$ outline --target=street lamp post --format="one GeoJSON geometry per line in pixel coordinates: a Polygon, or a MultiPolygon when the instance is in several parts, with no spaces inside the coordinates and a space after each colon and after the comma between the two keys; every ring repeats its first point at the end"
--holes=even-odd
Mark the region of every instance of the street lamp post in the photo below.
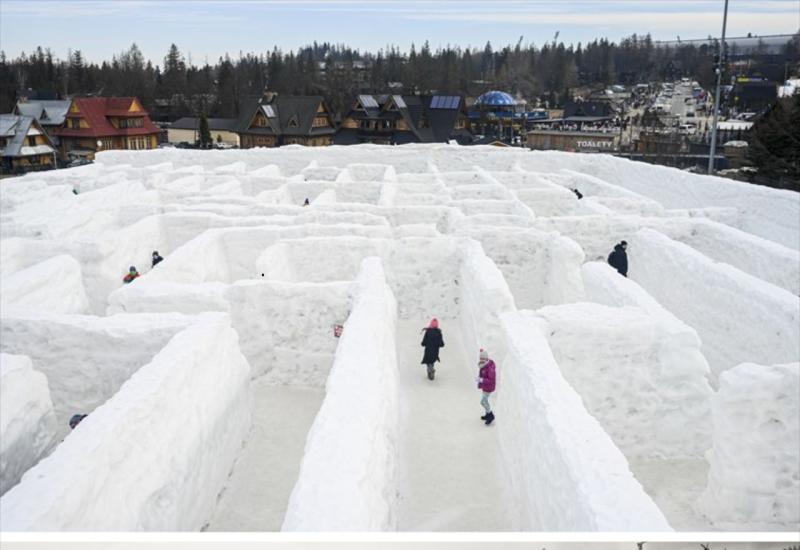
{"type": "Polygon", "coordinates": [[[720,54],[719,61],[716,68],[717,76],[715,95],[712,132],[708,168],[708,174],[712,175],[714,171],[717,129],[719,112],[720,92],[723,67],[725,62],[726,46],[725,40],[728,5],[728,0],[725,0],[720,54]]]}

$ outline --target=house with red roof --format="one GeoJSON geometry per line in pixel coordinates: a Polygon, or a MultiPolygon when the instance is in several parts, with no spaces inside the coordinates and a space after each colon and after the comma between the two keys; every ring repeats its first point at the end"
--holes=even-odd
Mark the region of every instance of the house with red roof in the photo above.
{"type": "Polygon", "coordinates": [[[92,97],[90,98],[73,98],[67,113],[62,127],[53,132],[59,137],[61,157],[65,158],[69,156],[93,158],[97,151],[126,149],[133,150],[156,149],[157,139],[160,129],[153,124],[137,97],[92,97]]]}

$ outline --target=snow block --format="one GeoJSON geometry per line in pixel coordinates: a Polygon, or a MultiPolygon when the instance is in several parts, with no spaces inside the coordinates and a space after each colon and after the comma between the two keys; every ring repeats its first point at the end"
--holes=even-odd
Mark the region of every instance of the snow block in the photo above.
{"type": "Polygon", "coordinates": [[[338,340],[333,337],[333,325],[345,320],[352,306],[354,287],[353,282],[313,283],[292,283],[273,281],[241,281],[228,287],[224,298],[229,302],[233,327],[239,335],[241,348],[250,363],[254,377],[264,375],[273,384],[323,387],[333,363],[338,340]]]}
{"type": "Polygon", "coordinates": [[[526,170],[552,172],[567,169],[590,174],[612,184],[656,200],[666,208],[681,209],[701,208],[711,206],[736,208],[740,213],[742,230],[794,249],[800,249],[800,194],[787,190],[774,189],[720,177],[691,174],[667,167],[632,161],[606,155],[584,155],[550,151],[532,151],[518,159],[520,167],[526,170]]]}
{"type": "Polygon", "coordinates": [[[194,324],[174,337],[152,360],[133,375],[111,399],[91,413],[49,456],[28,472],[20,483],[0,498],[0,513],[5,531],[171,531],[199,530],[211,516],[219,493],[228,476],[250,426],[251,399],[248,386],[250,369],[238,346],[238,338],[225,314],[204,314],[194,324]]]}
{"type": "Polygon", "coordinates": [[[388,285],[379,258],[372,257],[364,260],[357,280],[358,292],[352,312],[346,321],[326,387],[326,396],[309,432],[298,479],[291,496],[282,531],[386,531],[394,528],[399,406],[397,362],[395,343],[396,302],[388,285]]]}
{"type": "Polygon", "coordinates": [[[62,254],[33,265],[3,278],[0,287],[0,300],[4,316],[11,314],[15,311],[53,313],[86,313],[89,309],[89,303],[84,287],[81,266],[72,256],[62,254]]]}
{"type": "Polygon", "coordinates": [[[496,402],[498,438],[509,477],[509,485],[514,497],[517,528],[530,531],[672,531],[667,520],[630,471],[625,457],[594,417],[588,413],[580,397],[561,374],[545,337],[546,324],[531,311],[505,313],[500,317],[508,353],[498,365],[498,394],[496,402]]]}
{"type": "MultiPolygon", "coordinates": [[[[643,458],[700,458],[711,445],[710,402],[712,391],[706,377],[709,367],[699,350],[699,342],[691,329],[675,330],[673,325],[634,307],[610,307],[598,304],[580,303],[557,306],[548,306],[536,312],[547,321],[546,332],[551,349],[564,377],[581,396],[589,413],[596,417],[629,460],[643,458]]],[[[622,279],[616,272],[611,275],[622,279]]]]}
{"type": "Polygon", "coordinates": [[[500,326],[500,316],[504,313],[516,310],[514,298],[502,273],[497,266],[485,253],[480,243],[471,239],[466,239],[460,247],[461,257],[461,267],[459,277],[459,290],[460,318],[464,344],[470,358],[477,359],[480,348],[488,349],[493,356],[500,358],[503,354],[503,339],[500,326]]]}
{"type": "Polygon", "coordinates": [[[33,317],[5,317],[0,324],[0,350],[6,353],[24,354],[30,357],[35,367],[46,376],[58,422],[58,434],[62,436],[69,432],[68,421],[73,414],[90,412],[114,395],[126,380],[143,365],[147,363],[177,333],[191,324],[191,318],[174,313],[164,314],[133,314],[104,317],[69,315],[33,317]]]}
{"type": "Polygon", "coordinates": [[[29,357],[0,353],[0,495],[18,483],[23,473],[37,463],[50,449],[54,443],[56,435],[56,419],[45,375],[35,370],[29,357]]]}
{"type": "Polygon", "coordinates": [[[570,239],[554,233],[546,233],[533,229],[478,227],[465,227],[457,234],[480,241],[487,256],[492,259],[503,274],[519,308],[535,308],[579,300],[583,297],[583,288],[580,269],[585,257],[579,246],[570,239]]]}
{"type": "Polygon", "coordinates": [[[800,355],[800,298],[783,289],[760,280],[729,265],[716,262],[686,245],[675,241],[653,230],[642,229],[630,240],[629,261],[629,275],[666,308],[697,331],[703,343],[702,350],[716,376],[742,362],[754,361],[763,364],[774,364],[797,360],[800,355]]]}
{"type": "Polygon", "coordinates": [[[707,454],[710,465],[708,484],[698,504],[703,513],[722,529],[744,524],[758,524],[758,528],[778,529],[797,532],[800,527],[800,363],[769,366],[745,363],[723,373],[720,378],[720,387],[713,400],[713,449],[707,454]]]}

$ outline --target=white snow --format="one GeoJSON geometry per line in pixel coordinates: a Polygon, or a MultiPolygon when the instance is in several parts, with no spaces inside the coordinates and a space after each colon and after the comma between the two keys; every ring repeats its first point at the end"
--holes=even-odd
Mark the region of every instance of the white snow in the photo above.
{"type": "Polygon", "coordinates": [[[555,531],[671,531],[666,518],[630,473],[626,459],[597,421],[588,413],[579,396],[562,376],[547,343],[544,323],[531,312],[509,312],[501,317],[508,353],[500,360],[496,404],[500,445],[510,477],[510,485],[515,497],[515,518],[520,529],[555,531]]]}
{"type": "Polygon", "coordinates": [[[326,396],[309,433],[298,479],[291,496],[282,527],[282,531],[369,531],[393,529],[396,525],[396,497],[394,490],[397,475],[398,385],[397,361],[395,347],[396,302],[389,287],[379,258],[371,257],[364,260],[357,279],[358,291],[353,309],[345,324],[331,372],[326,385],[326,396]]]}
{"type": "Polygon", "coordinates": [[[55,441],[56,420],[46,378],[42,373],[34,370],[30,358],[25,356],[0,353],[0,496],[18,482],[24,472],[33,466],[50,448],[55,441]]]}
{"type": "MultiPolygon", "coordinates": [[[[41,462],[13,451],[27,476],[1,499],[4,529],[176,530],[628,530],[796,529],[800,516],[795,464],[797,404],[773,374],[800,359],[800,195],[611,157],[450,145],[367,146],[213,151],[112,151],[99,153],[93,165],[4,179],[0,206],[0,352],[28,356],[32,366],[15,392],[45,404],[40,373],[46,376],[59,445],[41,462]],[[498,389],[491,399],[498,418],[486,428],[473,379],[478,348],[487,348],[498,365],[498,389]],[[424,377],[418,331],[433,317],[439,318],[447,343],[433,383],[424,377]],[[628,240],[629,280],[604,263],[614,243],[628,240]],[[90,415],[71,433],[66,422],[76,412],[90,415]],[[121,282],[130,264],[143,275],[128,285],[121,282]],[[153,249],[166,259],[150,269],[153,249]],[[340,340],[332,334],[338,324],[346,324],[340,340]]],[[[15,417],[35,432],[40,415],[23,407],[15,417]]]]}
{"type": "Polygon", "coordinates": [[[699,457],[711,446],[710,403],[712,391],[705,377],[709,368],[694,342],[673,334],[670,325],[635,307],[610,307],[589,302],[557,306],[549,306],[536,311],[546,322],[544,330],[556,361],[564,377],[581,396],[588,411],[601,423],[617,445],[629,459],[648,457],[678,458],[699,457]]]}
{"type": "Polygon", "coordinates": [[[635,254],[635,259],[629,263],[629,275],[665,307],[686,323],[696,329],[703,343],[702,350],[716,376],[740,363],[749,361],[770,364],[792,361],[800,355],[800,299],[789,292],[745,273],[729,265],[716,262],[686,245],[672,240],[653,230],[641,229],[630,240],[630,255],[635,254]]]}
{"type": "Polygon", "coordinates": [[[779,525],[795,531],[800,530],[800,457],[800,362],[780,365],[763,365],[744,363],[723,373],[720,379],[720,388],[713,398],[713,448],[709,454],[710,469],[707,487],[699,503],[703,512],[724,530],[740,524],[750,525],[753,529],[779,525]]]}
{"type": "Polygon", "coordinates": [[[25,474],[21,482],[0,498],[0,511],[5,531],[162,530],[166,531],[199,530],[211,516],[217,497],[240,449],[250,423],[249,365],[239,350],[237,336],[226,316],[219,314],[206,314],[171,340],[152,361],[136,372],[112,398],[92,412],[56,449],[51,455],[25,474]]]}

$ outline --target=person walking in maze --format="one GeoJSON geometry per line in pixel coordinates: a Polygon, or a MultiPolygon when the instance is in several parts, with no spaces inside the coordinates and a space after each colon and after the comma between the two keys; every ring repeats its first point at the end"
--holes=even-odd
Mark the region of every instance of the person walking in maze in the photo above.
{"type": "Polygon", "coordinates": [[[482,392],[482,397],[480,402],[487,413],[481,417],[487,426],[491,424],[495,418],[489,402],[490,395],[495,391],[496,385],[496,368],[495,364],[489,357],[488,353],[485,349],[481,349],[479,353],[479,374],[476,380],[478,387],[482,392]]]}
{"type": "Polygon", "coordinates": [[[440,361],[439,356],[439,349],[445,346],[443,339],[442,333],[438,326],[438,320],[434,317],[430,322],[429,326],[422,329],[425,333],[421,344],[425,349],[424,355],[421,364],[427,365],[427,375],[429,380],[434,380],[435,374],[435,362],[440,361]]]}
{"type": "Polygon", "coordinates": [[[615,245],[614,249],[607,258],[608,264],[615,268],[623,276],[627,277],[628,266],[628,262],[626,250],[627,248],[627,242],[623,239],[619,244],[615,245]]]}
{"type": "Polygon", "coordinates": [[[152,254],[152,265],[153,269],[159,262],[163,261],[163,257],[159,255],[158,251],[153,251],[152,254]]]}
{"type": "Polygon", "coordinates": [[[124,284],[128,284],[140,276],[135,266],[130,266],[128,274],[124,275],[123,282],[124,284]]]}

